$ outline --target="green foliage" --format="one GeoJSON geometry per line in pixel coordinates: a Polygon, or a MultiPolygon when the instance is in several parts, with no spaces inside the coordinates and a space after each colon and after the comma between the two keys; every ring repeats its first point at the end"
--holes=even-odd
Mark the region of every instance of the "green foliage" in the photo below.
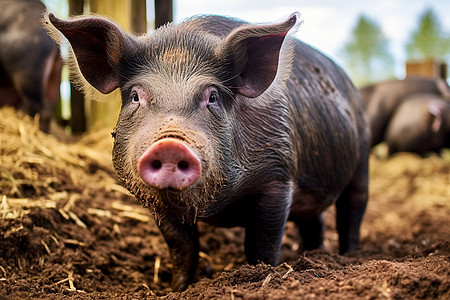
{"type": "Polygon", "coordinates": [[[409,41],[406,46],[406,50],[408,59],[415,60],[432,58],[443,59],[450,54],[450,35],[444,32],[437,16],[432,9],[428,9],[419,17],[418,27],[412,34],[409,41]]]}
{"type": "Polygon", "coordinates": [[[383,80],[392,78],[394,73],[394,68],[393,64],[394,60],[392,55],[389,51],[389,42],[383,33],[380,27],[376,22],[365,16],[361,15],[352,31],[351,39],[344,45],[342,50],[345,66],[355,85],[359,86],[383,80]]]}

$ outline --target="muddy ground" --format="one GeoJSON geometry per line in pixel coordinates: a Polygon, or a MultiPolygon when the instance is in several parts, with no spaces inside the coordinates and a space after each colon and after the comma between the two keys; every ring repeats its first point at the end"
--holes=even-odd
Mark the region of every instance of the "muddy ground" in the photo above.
{"type": "Polygon", "coordinates": [[[450,299],[450,162],[448,152],[444,152],[444,158],[434,155],[423,159],[411,154],[400,154],[388,159],[371,158],[370,201],[362,228],[361,247],[353,253],[343,256],[337,255],[337,241],[332,208],[326,212],[326,250],[317,250],[299,254],[299,237],[294,225],[289,222],[283,242],[281,262],[278,267],[263,265],[251,266],[245,263],[242,229],[218,229],[201,224],[201,246],[199,276],[200,281],[181,293],[170,293],[171,266],[166,246],[152,218],[115,180],[110,160],[111,138],[108,131],[101,130],[75,141],[67,142],[63,134],[56,138],[38,131],[32,120],[10,109],[0,109],[0,299],[221,299],[450,299]]]}

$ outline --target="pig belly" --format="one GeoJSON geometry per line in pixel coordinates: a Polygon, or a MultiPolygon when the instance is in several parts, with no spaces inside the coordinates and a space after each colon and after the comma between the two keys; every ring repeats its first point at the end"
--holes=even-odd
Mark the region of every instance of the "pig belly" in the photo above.
{"type": "Polygon", "coordinates": [[[322,212],[329,206],[333,204],[338,199],[339,195],[322,195],[296,187],[293,192],[292,202],[289,217],[290,220],[308,219],[318,215],[322,212]]]}
{"type": "Polygon", "coordinates": [[[12,106],[16,108],[20,108],[21,104],[21,100],[19,95],[16,91],[12,86],[1,86],[0,84],[0,106],[12,106]]]}

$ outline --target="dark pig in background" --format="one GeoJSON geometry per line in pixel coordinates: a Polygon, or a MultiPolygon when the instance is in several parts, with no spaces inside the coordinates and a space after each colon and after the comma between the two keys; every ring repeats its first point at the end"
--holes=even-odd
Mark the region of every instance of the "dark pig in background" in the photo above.
{"type": "Polygon", "coordinates": [[[39,113],[40,129],[47,132],[49,131],[50,122],[53,110],[59,100],[60,94],[61,70],[62,65],[58,46],[49,36],[46,29],[42,27],[42,15],[45,9],[44,5],[39,0],[0,0],[0,105],[10,105],[22,109],[32,116],[39,113]]]}
{"type": "Polygon", "coordinates": [[[195,280],[199,249],[197,220],[220,226],[244,226],[246,231],[245,252],[249,263],[277,264],[286,221],[290,218],[299,226],[304,250],[323,247],[323,225],[320,213],[336,202],[340,254],[354,250],[359,240],[359,231],[368,195],[369,131],[361,98],[344,72],[329,59],[305,44],[287,34],[298,22],[298,15],[294,14],[282,22],[267,25],[255,25],[217,16],[207,16],[192,18],[179,25],[167,25],[149,35],[137,37],[129,35],[111,21],[98,17],[78,18],[62,20],[50,14],[47,22],[55,37],[61,33],[69,40],[82,75],[99,92],[108,93],[120,87],[123,103],[114,135],[113,163],[119,179],[152,213],[169,247],[173,265],[172,285],[175,290],[185,289],[189,283],[195,280]]]}
{"type": "Polygon", "coordinates": [[[439,95],[428,93],[419,93],[407,97],[399,106],[396,110],[388,126],[384,140],[385,140],[389,148],[389,155],[398,152],[412,152],[424,155],[432,151],[438,152],[445,147],[450,147],[450,102],[446,101],[439,95]]]}
{"type": "Polygon", "coordinates": [[[440,96],[443,99],[450,101],[450,89],[444,79],[436,78],[408,77],[402,80],[395,80],[383,82],[361,88],[359,91],[366,104],[368,117],[371,130],[371,146],[374,146],[383,141],[388,125],[396,110],[403,101],[410,96],[419,93],[429,93],[440,96]]]}

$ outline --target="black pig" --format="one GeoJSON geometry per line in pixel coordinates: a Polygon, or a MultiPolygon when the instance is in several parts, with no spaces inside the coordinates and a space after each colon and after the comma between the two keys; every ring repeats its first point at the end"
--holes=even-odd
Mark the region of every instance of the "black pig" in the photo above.
{"type": "Polygon", "coordinates": [[[366,104],[367,110],[367,114],[371,130],[371,145],[374,146],[382,142],[390,122],[400,104],[412,95],[419,93],[427,93],[434,94],[450,102],[450,90],[445,80],[438,78],[408,77],[402,80],[393,80],[366,86],[358,90],[366,104]]]}
{"type": "Polygon", "coordinates": [[[399,152],[413,152],[424,156],[429,152],[433,151],[438,152],[445,147],[450,147],[450,103],[438,95],[431,93],[417,93],[405,98],[395,111],[388,125],[384,139],[389,147],[389,155],[399,152]]]}
{"type": "Polygon", "coordinates": [[[48,132],[53,111],[60,97],[61,69],[62,65],[58,46],[48,35],[41,23],[42,15],[45,9],[44,5],[38,0],[0,0],[0,105],[10,105],[22,109],[30,115],[40,114],[40,126],[41,130],[48,132]]]}
{"type": "Polygon", "coordinates": [[[79,67],[85,79],[100,92],[108,93],[119,87],[122,95],[122,109],[114,133],[113,163],[119,179],[153,214],[169,247],[174,266],[172,282],[174,290],[182,290],[195,279],[199,247],[196,222],[200,220],[219,226],[244,226],[246,230],[245,251],[248,262],[254,264],[260,262],[277,265],[284,228],[288,217],[299,225],[304,249],[321,248],[323,240],[321,212],[335,202],[337,206],[337,224],[341,253],[352,251],[358,244],[360,227],[368,195],[368,174],[369,132],[361,98],[343,71],[319,52],[286,35],[297,22],[298,14],[293,14],[286,21],[270,25],[254,25],[218,16],[207,16],[190,19],[179,25],[168,25],[147,36],[130,36],[112,22],[98,17],[61,20],[50,14],[49,20],[70,42],[79,67]]]}

